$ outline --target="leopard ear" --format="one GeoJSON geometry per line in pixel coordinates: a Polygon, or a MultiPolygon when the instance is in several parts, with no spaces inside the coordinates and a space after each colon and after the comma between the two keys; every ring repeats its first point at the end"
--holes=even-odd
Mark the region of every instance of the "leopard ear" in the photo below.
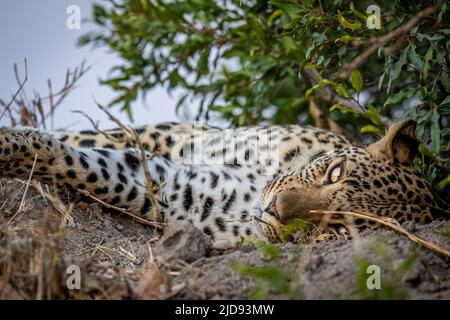
{"type": "Polygon", "coordinates": [[[406,165],[410,165],[418,150],[419,142],[415,135],[415,123],[411,120],[406,120],[402,122],[391,126],[383,138],[377,142],[369,146],[367,150],[375,157],[383,157],[383,156],[406,165]]]}

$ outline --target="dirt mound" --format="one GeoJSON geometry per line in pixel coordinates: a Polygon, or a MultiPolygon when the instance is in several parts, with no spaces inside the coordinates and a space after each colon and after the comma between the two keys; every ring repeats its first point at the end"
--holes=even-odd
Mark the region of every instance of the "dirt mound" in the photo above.
{"type": "MultiPolygon", "coordinates": [[[[32,188],[28,191],[20,210],[24,187],[22,183],[3,181],[0,187],[0,274],[5,283],[0,283],[0,296],[4,298],[58,298],[98,299],[147,298],[152,297],[186,299],[244,299],[253,297],[280,298],[327,299],[369,298],[450,299],[450,259],[424,248],[419,248],[406,238],[389,230],[365,231],[354,241],[342,240],[311,245],[290,243],[273,246],[245,246],[225,251],[212,249],[205,238],[198,242],[193,238],[178,239],[176,243],[166,234],[159,244],[162,233],[133,221],[128,217],[106,213],[96,204],[77,205],[70,209],[71,199],[65,199],[59,206],[32,188]],[[141,294],[147,290],[136,290],[143,278],[149,275],[149,269],[153,278],[156,271],[162,280],[149,297],[141,294]],[[81,271],[81,289],[69,289],[67,285],[68,267],[77,265],[81,271]],[[368,277],[373,274],[370,270],[379,271],[380,289],[367,289],[368,277]],[[160,251],[166,246],[176,248],[181,254],[164,255],[160,251]],[[191,245],[202,254],[187,254],[191,245]],[[65,209],[70,213],[70,218],[64,218],[65,209]]],[[[442,234],[448,227],[448,222],[436,221],[426,226],[404,225],[408,230],[445,248],[450,248],[450,239],[442,234]]],[[[202,235],[192,228],[189,237],[202,235]]],[[[175,228],[172,235],[180,238],[175,228]]]]}

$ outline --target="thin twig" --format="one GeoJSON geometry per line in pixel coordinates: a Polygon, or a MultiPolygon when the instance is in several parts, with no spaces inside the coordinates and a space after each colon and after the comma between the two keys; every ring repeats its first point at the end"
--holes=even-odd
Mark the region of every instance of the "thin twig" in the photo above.
{"type": "Polygon", "coordinates": [[[20,84],[18,89],[10,101],[5,107],[5,108],[0,116],[0,120],[2,119],[5,113],[6,113],[22,90],[24,86],[28,80],[28,71],[27,60],[25,57],[24,61],[24,65],[25,75],[24,79],[20,84]]]}
{"type": "Polygon", "coordinates": [[[128,136],[133,136],[133,130],[126,126],[105,107],[99,103],[95,101],[97,107],[107,115],[109,119],[117,125],[118,125],[121,130],[128,134],[128,136]]]}
{"type": "MultiPolygon", "coordinates": [[[[141,140],[137,132],[131,128],[125,125],[117,118],[105,107],[99,103],[94,100],[98,108],[106,114],[110,120],[116,124],[120,128],[124,134],[124,142],[135,146],[139,149],[140,153],[140,162],[143,169],[146,183],[144,187],[146,191],[145,197],[149,197],[152,204],[152,212],[151,217],[156,220],[160,220],[160,216],[156,200],[154,193],[153,185],[150,174],[148,168],[147,163],[149,159],[146,156],[145,150],[141,142],[141,140]]],[[[90,121],[96,131],[103,135],[107,138],[118,143],[121,141],[112,137],[106,132],[100,130],[97,123],[89,116],[85,113],[81,111],[73,111],[73,112],[82,114],[90,121]]]]}
{"type": "Polygon", "coordinates": [[[363,53],[358,56],[350,63],[343,66],[341,70],[337,73],[336,77],[340,79],[344,79],[348,78],[352,71],[358,68],[373,54],[381,47],[383,47],[386,43],[399,36],[408,32],[422,20],[428,16],[436,12],[443,4],[443,0],[439,0],[436,4],[421,11],[414,15],[411,19],[401,26],[389,33],[369,41],[372,43],[363,53]]]}
{"type": "Polygon", "coordinates": [[[81,78],[90,70],[90,66],[85,67],[85,60],[83,60],[80,67],[75,67],[73,73],[70,68],[66,71],[66,75],[65,82],[62,88],[56,93],[50,92],[48,96],[40,98],[43,100],[49,100],[50,104],[51,104],[49,112],[45,116],[45,117],[41,119],[41,125],[45,120],[45,119],[49,117],[53,118],[55,111],[58,107],[64,100],[71,91],[76,88],[76,84],[79,80],[81,78]],[[56,101],[53,99],[57,98],[56,101]]]}
{"type": "Polygon", "coordinates": [[[147,161],[149,160],[146,156],[145,150],[141,142],[141,140],[137,132],[131,128],[130,128],[125,125],[102,105],[96,102],[97,106],[108,116],[110,120],[117,124],[126,135],[131,138],[133,145],[137,146],[141,154],[140,160],[144,173],[146,183],[145,186],[146,193],[145,196],[148,196],[152,204],[152,218],[158,220],[161,218],[154,193],[153,185],[150,174],[148,170],[147,161]]]}
{"type": "Polygon", "coordinates": [[[22,210],[25,200],[27,194],[31,181],[34,171],[36,162],[37,162],[38,155],[36,153],[34,159],[30,174],[28,178],[25,190],[20,204],[19,207],[18,211],[20,212],[22,210]]]}
{"type": "Polygon", "coordinates": [[[150,221],[142,218],[138,216],[123,208],[122,208],[109,204],[102,200],[90,194],[87,190],[77,189],[77,191],[81,193],[95,201],[108,208],[116,210],[122,213],[131,217],[137,221],[142,224],[151,226],[156,228],[157,229],[162,230],[166,227],[164,223],[159,223],[150,221]]]}
{"type": "Polygon", "coordinates": [[[116,138],[111,134],[107,132],[100,129],[98,123],[99,122],[96,122],[88,115],[84,112],[80,110],[71,110],[71,112],[81,114],[88,119],[88,120],[97,132],[104,136],[107,139],[113,141],[111,142],[119,143],[123,142],[116,138]]]}
{"type": "MultiPolygon", "coordinates": [[[[54,130],[54,116],[55,106],[53,100],[53,95],[51,79],[48,79],[47,84],[48,82],[49,97],[50,115],[51,126],[51,130],[54,130]]],[[[45,121],[43,121],[44,126],[45,125],[45,121]]],[[[44,118],[43,116],[42,118],[44,118]]]]}
{"type": "Polygon", "coordinates": [[[343,211],[317,210],[311,210],[310,213],[318,214],[331,215],[341,215],[365,219],[371,221],[377,222],[384,226],[388,227],[400,234],[404,235],[412,241],[425,247],[431,250],[442,254],[450,257],[450,251],[446,249],[441,247],[436,244],[413,234],[404,229],[395,219],[388,217],[382,217],[378,216],[365,212],[343,211]]]}
{"type": "Polygon", "coordinates": [[[76,84],[83,75],[91,69],[85,66],[85,61],[82,62],[80,67],[75,68],[72,72],[70,68],[66,72],[65,81],[62,87],[58,91],[54,90],[53,85],[50,78],[47,83],[48,87],[48,96],[43,97],[38,92],[34,92],[34,96],[30,101],[27,96],[24,86],[28,79],[28,72],[27,61],[25,58],[25,77],[22,82],[17,68],[17,64],[14,64],[14,72],[19,88],[9,103],[0,99],[0,106],[4,108],[1,113],[0,120],[7,114],[9,115],[12,127],[18,124],[25,126],[42,127],[46,129],[47,125],[46,120],[51,117],[51,129],[53,126],[55,111],[62,103],[68,95],[71,92],[76,88],[76,84]],[[12,110],[16,111],[17,120],[13,114],[12,110]]]}
{"type": "Polygon", "coordinates": [[[62,221],[65,225],[67,221],[71,226],[73,223],[73,219],[71,215],[73,207],[72,203],[69,204],[69,207],[66,207],[63,202],[60,198],[59,196],[52,195],[52,194],[48,192],[43,190],[42,186],[39,182],[35,181],[32,184],[32,185],[36,191],[37,190],[46,201],[48,200],[47,204],[48,203],[57,211],[61,214],[64,219],[62,221]]]}

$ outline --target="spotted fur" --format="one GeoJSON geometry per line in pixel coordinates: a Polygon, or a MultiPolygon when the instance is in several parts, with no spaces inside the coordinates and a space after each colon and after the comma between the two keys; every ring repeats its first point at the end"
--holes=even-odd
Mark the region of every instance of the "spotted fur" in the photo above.
{"type": "MultiPolygon", "coordinates": [[[[239,128],[234,131],[224,131],[213,127],[184,125],[169,123],[135,129],[145,150],[145,164],[153,182],[161,186],[157,204],[164,219],[169,223],[179,220],[189,221],[212,237],[218,247],[223,243],[235,243],[248,237],[261,236],[273,241],[280,241],[283,230],[289,221],[300,219],[316,224],[321,221],[310,210],[364,211],[395,218],[399,221],[409,220],[424,224],[435,218],[434,208],[438,206],[425,179],[417,174],[411,166],[411,155],[416,143],[411,133],[412,122],[407,122],[393,127],[382,140],[368,147],[359,147],[352,144],[343,136],[320,129],[295,125],[239,128]],[[329,171],[332,166],[340,166],[341,172],[338,181],[329,183],[329,171]]],[[[54,183],[74,191],[85,190],[107,203],[129,210],[147,218],[153,204],[146,196],[145,175],[141,160],[142,156],[132,139],[120,131],[114,130],[103,133],[84,131],[77,133],[48,133],[26,128],[15,129],[3,128],[0,132],[0,174],[6,178],[27,178],[34,164],[33,178],[49,184],[54,183]]],[[[357,226],[371,226],[367,222],[357,220],[357,226]]]]}

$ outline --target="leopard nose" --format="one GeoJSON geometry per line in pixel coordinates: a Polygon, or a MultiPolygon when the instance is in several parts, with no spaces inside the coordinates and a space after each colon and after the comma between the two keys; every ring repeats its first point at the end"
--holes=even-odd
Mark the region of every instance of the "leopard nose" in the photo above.
{"type": "Polygon", "coordinates": [[[274,217],[278,220],[280,220],[280,216],[277,209],[277,196],[274,196],[270,203],[264,210],[267,213],[274,217]]]}
{"type": "Polygon", "coordinates": [[[293,219],[300,219],[312,222],[315,222],[318,217],[310,213],[311,210],[321,210],[325,209],[324,203],[320,200],[320,196],[318,196],[317,191],[312,190],[293,189],[289,190],[283,190],[278,193],[269,206],[272,209],[268,211],[276,213],[278,221],[284,224],[293,219]]]}

